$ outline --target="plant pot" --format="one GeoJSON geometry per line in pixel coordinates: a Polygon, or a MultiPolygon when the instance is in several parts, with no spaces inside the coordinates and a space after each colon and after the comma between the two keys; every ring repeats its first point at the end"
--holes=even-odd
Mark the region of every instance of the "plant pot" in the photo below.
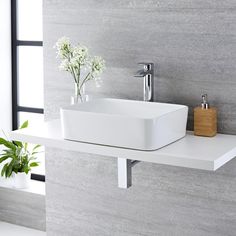
{"type": "Polygon", "coordinates": [[[10,178],[0,177],[0,182],[1,186],[13,188],[11,187],[14,187],[14,175],[12,176],[8,177],[10,178]]]}
{"type": "Polygon", "coordinates": [[[21,172],[23,173],[19,173],[15,174],[14,179],[14,187],[20,189],[24,189],[29,188],[30,184],[30,179],[31,175],[29,172],[28,174],[21,172]]]}

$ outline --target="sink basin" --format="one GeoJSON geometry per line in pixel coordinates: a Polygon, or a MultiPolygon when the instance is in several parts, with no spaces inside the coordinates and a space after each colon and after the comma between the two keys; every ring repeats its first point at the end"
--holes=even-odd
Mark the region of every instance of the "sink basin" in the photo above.
{"type": "Polygon", "coordinates": [[[98,99],[79,104],[62,107],[60,111],[61,115],[62,131],[64,139],[119,147],[143,150],[155,150],[167,145],[185,136],[188,110],[187,106],[181,105],[161,103],[148,102],[129,100],[104,98],[106,99],[98,99]]]}

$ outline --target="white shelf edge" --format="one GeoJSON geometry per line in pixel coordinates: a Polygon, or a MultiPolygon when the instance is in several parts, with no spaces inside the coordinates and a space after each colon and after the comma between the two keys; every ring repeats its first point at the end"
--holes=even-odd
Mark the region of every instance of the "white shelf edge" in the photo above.
{"type": "Polygon", "coordinates": [[[47,122],[40,127],[34,128],[30,128],[11,132],[10,137],[14,140],[19,140],[25,142],[35,143],[50,147],[59,148],[71,151],[75,151],[106,156],[136,160],[160,164],[206,170],[214,171],[221,167],[236,156],[236,136],[230,135],[219,134],[215,137],[209,138],[193,136],[191,132],[186,135],[186,137],[176,142],[158,150],[152,151],[141,151],[116,147],[107,146],[66,140],[63,139],[61,133],[60,120],[55,120],[53,121],[47,122]]]}
{"type": "Polygon", "coordinates": [[[18,191],[26,192],[34,194],[36,194],[40,195],[45,196],[45,182],[42,182],[34,180],[30,180],[30,184],[29,188],[22,189],[14,187],[14,183],[12,182],[15,180],[10,181],[5,179],[4,180],[2,176],[1,178],[0,183],[0,188],[4,188],[13,190],[18,191]]]}

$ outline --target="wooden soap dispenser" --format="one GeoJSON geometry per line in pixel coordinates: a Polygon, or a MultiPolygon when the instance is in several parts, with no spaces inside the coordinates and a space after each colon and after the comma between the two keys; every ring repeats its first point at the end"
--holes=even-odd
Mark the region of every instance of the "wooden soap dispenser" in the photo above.
{"type": "Polygon", "coordinates": [[[217,132],[217,109],[209,106],[207,98],[207,94],[203,94],[202,97],[202,102],[201,107],[199,106],[195,108],[194,109],[194,135],[200,136],[211,137],[215,136],[217,132]]]}

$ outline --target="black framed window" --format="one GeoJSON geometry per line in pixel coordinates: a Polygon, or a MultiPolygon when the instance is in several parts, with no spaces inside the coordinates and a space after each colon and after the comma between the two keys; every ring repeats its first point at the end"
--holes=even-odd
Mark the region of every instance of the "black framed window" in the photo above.
{"type": "MultiPolygon", "coordinates": [[[[17,129],[25,120],[29,120],[29,125],[37,125],[44,121],[43,96],[43,52],[42,29],[42,8],[43,0],[11,0],[12,40],[12,112],[13,116],[12,123],[13,130],[17,129]]],[[[40,156],[41,165],[33,170],[31,178],[36,180],[45,181],[44,155],[40,156]]]]}

